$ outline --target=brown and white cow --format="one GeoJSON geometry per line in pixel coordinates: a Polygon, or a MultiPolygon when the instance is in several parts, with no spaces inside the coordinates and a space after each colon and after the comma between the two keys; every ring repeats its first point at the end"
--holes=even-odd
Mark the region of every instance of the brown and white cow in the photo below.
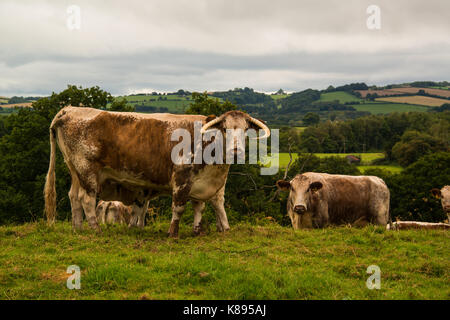
{"type": "Polygon", "coordinates": [[[96,210],[96,214],[98,222],[104,224],[112,224],[117,223],[126,224],[130,224],[131,217],[132,213],[132,206],[126,206],[122,203],[118,201],[106,201],[100,200],[97,206],[96,210]]]}
{"type": "Polygon", "coordinates": [[[386,225],[389,218],[389,202],[390,194],[386,185],[382,179],[372,176],[358,176],[336,175],[321,173],[307,172],[296,176],[290,181],[281,180],[277,181],[278,188],[290,191],[287,203],[287,210],[294,229],[317,227],[324,227],[330,224],[351,224],[357,226],[362,226],[368,223],[386,225]]]}
{"type": "MultiPolygon", "coordinates": [[[[141,215],[148,200],[161,194],[172,194],[172,219],[169,231],[170,236],[177,236],[179,220],[189,199],[194,207],[194,232],[200,232],[202,212],[205,206],[205,201],[210,201],[216,213],[216,224],[219,231],[228,230],[229,226],[224,206],[224,191],[230,164],[176,164],[172,161],[171,154],[173,147],[180,142],[170,139],[175,129],[186,129],[194,138],[194,122],[200,121],[203,126],[201,133],[210,128],[220,130],[225,137],[227,129],[263,129],[265,138],[271,134],[269,128],[260,121],[240,111],[230,111],[218,117],[197,115],[151,114],[108,112],[90,108],[76,107],[65,107],[55,116],[50,127],[50,140],[51,148],[50,163],[45,186],[45,210],[50,224],[54,221],[56,213],[55,168],[56,141],[57,142],[71,174],[72,183],[69,195],[71,203],[73,227],[77,229],[81,228],[83,210],[90,226],[95,229],[99,230],[95,213],[96,197],[106,201],[120,201],[127,205],[134,205],[133,216],[141,215]]],[[[245,151],[235,148],[233,153],[237,154],[245,151]]]]}
{"type": "Polygon", "coordinates": [[[450,185],[446,185],[441,189],[434,188],[430,191],[436,198],[440,198],[441,199],[441,203],[444,213],[446,213],[448,222],[450,223],[450,185]]]}

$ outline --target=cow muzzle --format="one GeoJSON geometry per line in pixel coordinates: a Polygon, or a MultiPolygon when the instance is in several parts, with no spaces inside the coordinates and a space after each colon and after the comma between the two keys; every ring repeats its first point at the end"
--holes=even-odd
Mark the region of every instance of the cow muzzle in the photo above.
{"type": "Polygon", "coordinates": [[[295,205],[294,208],[294,212],[298,214],[302,214],[306,212],[306,206],[302,205],[295,205]]]}

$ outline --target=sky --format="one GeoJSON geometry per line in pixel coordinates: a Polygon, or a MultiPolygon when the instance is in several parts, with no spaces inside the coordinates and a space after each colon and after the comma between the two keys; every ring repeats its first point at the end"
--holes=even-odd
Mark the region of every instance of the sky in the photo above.
{"type": "Polygon", "coordinates": [[[382,85],[420,80],[450,81],[450,1],[446,0],[314,0],[148,0],[144,1],[130,0],[52,0],[0,0],[0,96],[25,95],[46,95],[63,90],[70,84],[86,87],[97,85],[115,95],[157,91],[172,92],[181,89],[192,91],[212,91],[248,87],[264,92],[274,92],[281,88],[291,93],[309,88],[321,89],[353,82],[382,85]],[[379,15],[368,9],[372,4],[379,8],[379,15]]]}

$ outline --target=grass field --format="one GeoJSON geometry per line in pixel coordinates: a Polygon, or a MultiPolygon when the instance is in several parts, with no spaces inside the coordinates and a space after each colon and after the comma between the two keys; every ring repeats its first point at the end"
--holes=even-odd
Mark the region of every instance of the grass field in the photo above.
{"type": "Polygon", "coordinates": [[[275,100],[279,100],[285,98],[289,96],[289,94],[271,94],[270,96],[273,100],[277,101],[275,100]]]}
{"type": "Polygon", "coordinates": [[[70,224],[58,222],[52,230],[42,223],[0,227],[0,299],[338,299],[450,299],[449,275],[450,269],[450,238],[445,230],[388,231],[381,227],[368,226],[362,229],[343,227],[297,231],[272,223],[262,226],[245,224],[233,225],[230,231],[223,234],[212,231],[205,236],[193,237],[189,226],[181,224],[180,239],[168,239],[165,232],[169,223],[159,222],[151,224],[141,231],[128,229],[124,226],[111,226],[98,235],[88,229],[77,234],[72,232],[70,224]],[[66,288],[67,267],[76,264],[81,270],[81,290],[70,290],[66,288]],[[381,290],[370,290],[366,287],[367,269],[371,265],[377,265],[381,271],[381,290]]]}
{"type": "Polygon", "coordinates": [[[421,105],[433,107],[434,106],[441,106],[441,105],[446,103],[450,103],[450,100],[431,97],[424,96],[420,96],[416,95],[418,96],[410,96],[390,97],[386,97],[374,99],[377,101],[386,102],[403,103],[417,105],[421,105]]]}
{"type": "MultiPolygon", "coordinates": [[[[362,164],[368,164],[372,163],[373,160],[384,158],[384,154],[382,153],[327,153],[315,153],[314,155],[320,158],[335,156],[344,157],[348,155],[354,155],[361,156],[362,164]]],[[[286,167],[290,160],[289,153],[280,153],[279,156],[280,157],[279,162],[280,167],[286,167]]],[[[293,160],[298,159],[298,155],[295,153],[292,154],[293,160]]]]}
{"type": "Polygon", "coordinates": [[[379,169],[386,170],[392,173],[400,173],[403,169],[402,167],[393,165],[366,165],[364,166],[357,166],[357,168],[362,172],[360,173],[365,173],[366,170],[371,169],[379,169]]]}
{"type": "Polygon", "coordinates": [[[117,97],[120,98],[124,98],[132,105],[144,103],[145,106],[164,107],[168,108],[168,112],[182,112],[189,106],[192,101],[189,96],[167,95],[154,96],[152,95],[145,96],[141,95],[129,95],[131,96],[117,97]],[[159,96],[163,99],[168,99],[166,100],[158,100],[159,96]]]}
{"type": "Polygon", "coordinates": [[[349,93],[342,91],[335,91],[337,92],[322,93],[319,100],[317,101],[322,102],[333,101],[337,100],[341,103],[360,101],[363,100],[349,93]]]}
{"type": "Polygon", "coordinates": [[[411,111],[424,112],[429,110],[429,108],[424,106],[406,104],[398,103],[364,103],[366,104],[352,105],[356,110],[361,111],[367,111],[373,114],[386,114],[394,112],[409,112],[411,111]]]}

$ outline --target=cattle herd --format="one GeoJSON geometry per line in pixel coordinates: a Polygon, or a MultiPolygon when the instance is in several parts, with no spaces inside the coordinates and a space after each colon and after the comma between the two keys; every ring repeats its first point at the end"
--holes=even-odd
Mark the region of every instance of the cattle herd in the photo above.
{"type": "MultiPolygon", "coordinates": [[[[192,203],[194,214],[193,232],[198,235],[201,231],[202,213],[208,200],[216,214],[216,224],[218,232],[230,229],[224,206],[225,187],[230,164],[183,163],[177,164],[172,161],[172,150],[177,142],[172,139],[173,132],[180,128],[189,131],[193,138],[195,122],[202,122],[202,133],[212,129],[219,130],[224,137],[231,130],[264,130],[266,139],[270,134],[270,130],[263,122],[239,111],[231,111],[218,116],[125,113],[101,111],[97,109],[69,106],[60,110],[53,120],[50,129],[50,141],[51,149],[49,169],[44,190],[46,215],[49,223],[54,223],[56,215],[55,160],[57,143],[71,175],[71,187],[69,192],[72,214],[72,222],[74,230],[81,229],[84,213],[91,228],[100,230],[99,223],[122,223],[143,228],[150,199],[165,194],[172,195],[172,218],[168,232],[171,237],[177,237],[180,219],[188,202],[192,203]],[[96,206],[97,198],[101,199],[96,206]]],[[[287,212],[295,229],[344,224],[363,226],[370,223],[397,229],[408,228],[450,228],[449,224],[440,223],[396,222],[390,225],[389,206],[389,190],[382,179],[372,176],[350,176],[308,172],[299,174],[289,181],[280,180],[275,183],[279,189],[288,191],[287,212]]],[[[445,186],[441,189],[431,189],[432,195],[441,199],[443,210],[450,215],[450,186],[445,186]]],[[[224,154],[245,152],[233,143],[230,150],[225,150],[224,154]]]]}

